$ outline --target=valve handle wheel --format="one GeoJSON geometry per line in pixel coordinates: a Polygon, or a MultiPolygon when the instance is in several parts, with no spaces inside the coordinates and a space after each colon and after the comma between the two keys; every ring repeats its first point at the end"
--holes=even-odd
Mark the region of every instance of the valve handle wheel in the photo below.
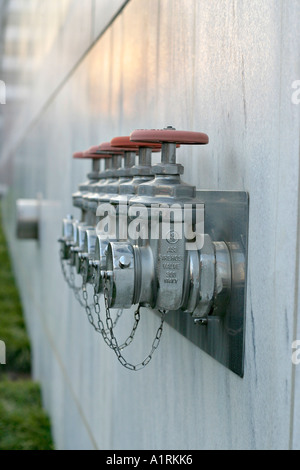
{"type": "Polygon", "coordinates": [[[101,153],[99,149],[99,146],[93,146],[84,152],[83,153],[83,158],[101,159],[110,158],[111,156],[111,155],[105,152],[106,153],[101,153]]]}
{"type": "Polygon", "coordinates": [[[116,148],[111,146],[110,142],[105,142],[100,145],[93,146],[89,148],[89,149],[83,152],[82,151],[73,153],[73,158],[76,159],[83,159],[87,158],[94,159],[100,159],[109,158],[113,156],[114,155],[118,155],[123,156],[124,154],[124,150],[116,148]]]}
{"type": "Polygon", "coordinates": [[[112,147],[117,148],[123,149],[125,151],[134,151],[134,150],[138,151],[140,147],[145,148],[151,148],[153,152],[160,152],[161,150],[161,144],[157,143],[153,144],[145,142],[134,142],[130,140],[130,136],[119,136],[114,138],[113,138],[110,143],[112,147]]]}
{"type": "Polygon", "coordinates": [[[76,159],[83,159],[84,157],[83,152],[79,151],[77,153],[76,151],[73,155],[73,158],[76,159]]]}
{"type": "Polygon", "coordinates": [[[73,153],[73,158],[76,159],[89,159],[98,160],[108,158],[112,157],[111,156],[111,155],[105,152],[106,153],[101,153],[99,150],[99,146],[92,146],[87,150],[83,152],[82,151],[73,153]]]}
{"type": "Polygon", "coordinates": [[[147,130],[139,129],[132,132],[130,136],[130,140],[134,142],[161,143],[172,143],[190,145],[204,145],[209,143],[209,137],[205,133],[190,131],[184,131],[176,130],[172,127],[168,127],[168,128],[156,130],[157,129],[151,129],[147,130]]]}
{"type": "Polygon", "coordinates": [[[97,153],[113,155],[119,155],[124,156],[124,150],[113,147],[110,142],[103,142],[98,148],[97,153]]]}

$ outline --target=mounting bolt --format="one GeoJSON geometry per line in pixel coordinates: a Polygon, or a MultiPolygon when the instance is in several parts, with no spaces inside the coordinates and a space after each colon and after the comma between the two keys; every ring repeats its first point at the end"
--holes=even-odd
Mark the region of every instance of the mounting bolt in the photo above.
{"type": "Polygon", "coordinates": [[[119,260],[119,265],[121,269],[124,269],[129,267],[131,263],[130,259],[124,255],[122,255],[119,260]]]}
{"type": "Polygon", "coordinates": [[[194,320],[194,324],[198,325],[205,326],[208,324],[208,319],[205,317],[201,317],[203,318],[195,318],[194,320]]]}

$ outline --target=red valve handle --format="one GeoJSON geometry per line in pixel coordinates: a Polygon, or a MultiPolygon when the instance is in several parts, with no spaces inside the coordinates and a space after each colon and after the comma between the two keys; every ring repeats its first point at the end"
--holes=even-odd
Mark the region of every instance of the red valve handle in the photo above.
{"type": "Polygon", "coordinates": [[[106,158],[110,158],[111,156],[110,154],[106,153],[101,153],[99,149],[99,146],[92,146],[91,148],[84,152],[83,153],[83,158],[100,159],[106,158]]]}
{"type": "Polygon", "coordinates": [[[132,151],[137,150],[141,147],[148,148],[152,148],[153,153],[154,152],[160,152],[161,150],[161,144],[154,144],[143,142],[134,142],[130,140],[130,136],[120,136],[112,139],[110,143],[112,147],[115,147],[123,149],[125,151],[132,151]]]}
{"type": "Polygon", "coordinates": [[[76,152],[73,154],[73,158],[76,159],[80,159],[84,158],[83,153],[84,152],[76,152]]]}
{"type": "Polygon", "coordinates": [[[76,152],[73,154],[73,158],[76,159],[92,159],[94,160],[106,158],[111,158],[109,157],[113,156],[107,153],[101,153],[99,150],[99,146],[94,146],[89,149],[83,152],[76,152]]]}
{"type": "Polygon", "coordinates": [[[204,133],[189,131],[181,131],[172,128],[168,129],[162,129],[158,130],[154,129],[148,130],[134,130],[130,136],[130,140],[135,142],[138,141],[142,142],[165,143],[174,143],[191,145],[194,144],[207,144],[209,141],[209,137],[204,133]]]}

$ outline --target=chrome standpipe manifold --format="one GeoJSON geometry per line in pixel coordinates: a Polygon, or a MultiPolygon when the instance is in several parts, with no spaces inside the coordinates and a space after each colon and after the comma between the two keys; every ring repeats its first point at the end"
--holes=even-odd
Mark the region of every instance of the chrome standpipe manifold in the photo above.
{"type": "Polygon", "coordinates": [[[209,315],[224,313],[230,296],[231,272],[230,254],[225,242],[213,242],[203,230],[204,207],[202,201],[196,198],[196,188],[182,181],[181,176],[183,169],[182,165],[176,163],[176,145],[208,144],[208,136],[202,133],[177,131],[171,127],[163,130],[136,131],[131,134],[131,140],[152,144],[162,144],[161,163],[151,167],[155,176],[152,180],[138,184],[136,196],[131,197],[129,201],[129,213],[139,213],[138,223],[142,228],[140,232],[141,237],[136,242],[126,241],[110,242],[107,252],[107,272],[109,299],[109,306],[116,308],[127,308],[135,304],[162,310],[182,310],[191,314],[196,318],[205,318],[209,315]]]}
{"type": "Polygon", "coordinates": [[[120,158],[106,151],[102,151],[98,146],[94,146],[85,152],[81,153],[78,152],[72,157],[77,158],[84,158],[92,159],[94,171],[96,167],[100,171],[100,161],[105,160],[105,166],[104,170],[98,173],[94,172],[87,176],[91,179],[86,183],[79,185],[78,191],[72,195],[73,205],[81,210],[81,221],[76,220],[72,222],[72,230],[70,226],[70,222],[68,222],[68,232],[69,234],[71,229],[71,236],[68,240],[70,247],[70,251],[69,262],[71,266],[75,266],[77,273],[80,273],[82,261],[82,254],[84,250],[86,231],[89,230],[94,230],[96,219],[95,215],[90,211],[85,199],[94,191],[94,187],[104,187],[114,176],[114,170],[120,166],[120,158]]]}
{"type": "MultiPolygon", "coordinates": [[[[112,139],[111,146],[125,152],[138,153],[138,164],[128,168],[128,174],[129,178],[125,181],[120,181],[118,190],[118,194],[111,194],[110,199],[105,198],[100,201],[104,207],[102,215],[106,208],[105,204],[111,205],[110,218],[110,225],[112,228],[109,233],[105,232],[99,228],[97,232],[95,251],[95,259],[90,261],[90,265],[94,267],[94,279],[96,279],[96,289],[98,293],[103,292],[103,280],[107,271],[107,251],[109,242],[123,239],[127,240],[128,235],[127,231],[128,223],[128,203],[131,197],[136,196],[140,184],[153,180],[154,176],[152,169],[151,160],[152,152],[161,152],[161,144],[152,144],[141,142],[131,142],[128,136],[123,136],[112,139]]],[[[99,204],[98,211],[101,207],[99,204]]],[[[92,270],[91,274],[90,278],[92,278],[92,270]]]]}
{"type": "Polygon", "coordinates": [[[105,143],[100,146],[100,151],[109,153],[112,157],[114,170],[113,177],[108,180],[105,185],[95,184],[92,192],[84,196],[87,209],[92,213],[95,218],[95,226],[93,230],[86,231],[84,244],[81,256],[83,264],[84,279],[88,282],[93,282],[96,278],[97,292],[100,292],[102,284],[101,281],[101,274],[106,268],[106,252],[109,241],[109,238],[116,241],[116,235],[112,235],[107,233],[101,229],[101,219],[108,208],[112,199],[119,195],[119,189],[121,185],[131,180],[131,169],[135,166],[136,152],[136,146],[119,148],[111,145],[111,143],[105,143]],[[104,214],[98,213],[98,209],[104,206],[104,214]],[[124,160],[124,167],[121,166],[122,157],[124,160]]]}

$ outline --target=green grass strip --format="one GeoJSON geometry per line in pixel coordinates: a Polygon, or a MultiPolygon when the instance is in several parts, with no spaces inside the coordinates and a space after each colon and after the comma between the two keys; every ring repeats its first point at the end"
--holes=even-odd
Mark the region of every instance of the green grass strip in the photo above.
{"type": "Polygon", "coordinates": [[[9,381],[5,379],[0,381],[0,450],[53,450],[52,438],[51,437],[49,420],[43,411],[40,396],[40,388],[37,383],[30,381],[9,381]]]}
{"type": "Polygon", "coordinates": [[[41,397],[40,385],[28,379],[31,368],[30,343],[26,332],[20,299],[14,278],[2,225],[1,214],[1,202],[0,204],[0,339],[6,343],[6,365],[0,365],[0,450],[53,450],[50,422],[42,407],[41,397]],[[24,381],[24,373],[26,378],[24,381]]]}

